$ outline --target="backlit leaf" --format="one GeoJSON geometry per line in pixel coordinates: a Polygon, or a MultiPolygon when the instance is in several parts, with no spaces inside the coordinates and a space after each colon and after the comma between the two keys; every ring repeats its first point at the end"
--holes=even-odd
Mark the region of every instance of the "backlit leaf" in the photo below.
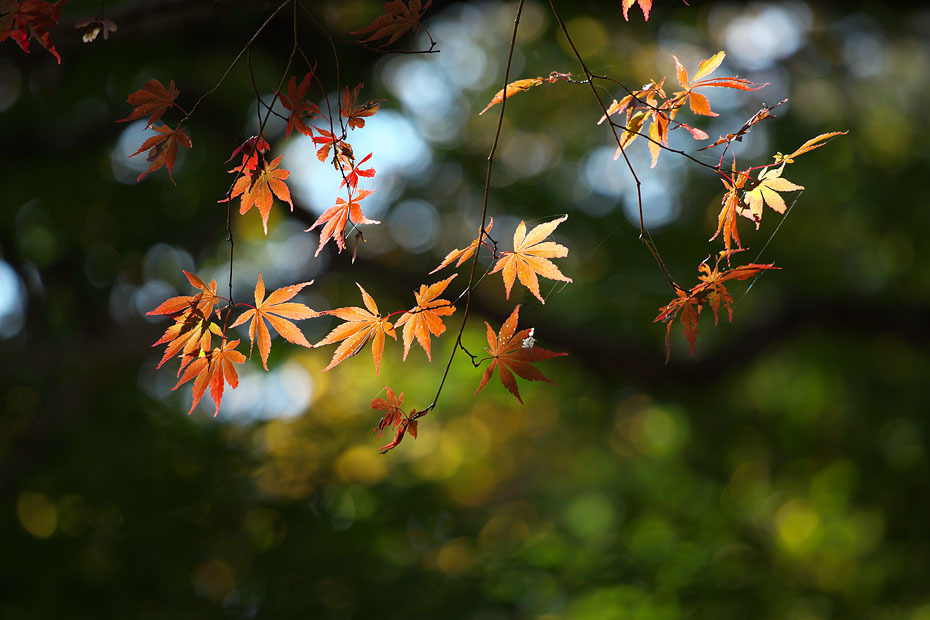
{"type": "Polygon", "coordinates": [[[250,354],[256,338],[264,369],[268,370],[267,361],[271,347],[270,334],[265,322],[269,322],[279,335],[289,342],[309,348],[313,347],[306,339],[300,329],[289,319],[300,320],[319,316],[319,313],[300,303],[289,302],[297,293],[312,282],[305,282],[277,289],[265,299],[265,286],[260,272],[254,293],[255,307],[244,312],[230,327],[235,327],[251,320],[249,329],[250,341],[250,354]]]}
{"type": "Polygon", "coordinates": [[[568,216],[567,215],[555,220],[536,226],[527,235],[525,222],[521,221],[513,235],[514,252],[504,252],[503,256],[489,273],[492,274],[501,271],[508,300],[516,277],[525,286],[544,304],[545,300],[541,297],[537,276],[571,283],[572,279],[563,275],[555,264],[548,259],[565,257],[569,253],[567,248],[554,242],[543,242],[568,216]]]}

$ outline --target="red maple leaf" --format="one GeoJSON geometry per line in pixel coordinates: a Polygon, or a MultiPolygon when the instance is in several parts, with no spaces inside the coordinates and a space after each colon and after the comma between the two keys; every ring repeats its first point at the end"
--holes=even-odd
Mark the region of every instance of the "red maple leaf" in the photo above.
{"type": "Polygon", "coordinates": [[[51,39],[49,31],[57,25],[60,18],[61,10],[68,0],[52,3],[41,0],[0,0],[0,42],[11,37],[25,53],[29,53],[30,38],[35,39],[56,58],[60,65],[61,59],[51,39]]]}
{"type": "Polygon", "coordinates": [[[475,394],[481,391],[489,381],[495,368],[503,385],[522,403],[518,388],[513,373],[526,380],[553,383],[540,372],[532,363],[555,357],[567,355],[566,353],[557,353],[536,346],[533,337],[534,329],[526,329],[516,332],[520,305],[517,305],[502,326],[498,336],[486,321],[488,346],[486,349],[491,356],[491,362],[485,370],[480,384],[475,394]]]}
{"type": "Polygon", "coordinates": [[[238,154],[242,153],[243,157],[240,169],[244,171],[252,171],[257,167],[259,159],[259,155],[266,152],[270,149],[269,143],[264,140],[263,136],[253,136],[245,141],[238,147],[233,152],[229,159],[225,163],[231,162],[238,154]]]}
{"type": "Polygon", "coordinates": [[[152,162],[150,167],[137,178],[137,182],[150,173],[164,166],[168,169],[169,176],[174,184],[172,173],[179,145],[190,149],[192,145],[191,140],[184,129],[172,129],[166,125],[151,128],[159,134],[145,140],[139,149],[128,157],[132,157],[144,151],[149,151],[147,159],[152,162]]]}
{"type": "Polygon", "coordinates": [[[342,97],[341,106],[341,115],[348,119],[347,124],[351,129],[362,128],[365,126],[365,117],[369,117],[375,114],[378,110],[383,100],[370,100],[360,105],[356,102],[360,91],[363,87],[365,83],[360,83],[350,92],[347,85],[342,97]]]}
{"type": "Polygon", "coordinates": [[[377,427],[373,430],[378,433],[378,438],[382,437],[384,429],[388,427],[393,427],[401,423],[406,416],[401,407],[403,403],[404,394],[402,391],[399,398],[389,386],[384,386],[387,393],[387,399],[377,397],[371,400],[370,407],[373,409],[386,412],[382,416],[377,427]]]}
{"type": "Polygon", "coordinates": [[[326,210],[306,232],[310,231],[322,224],[324,225],[320,233],[320,241],[315,256],[319,254],[326,243],[329,239],[334,239],[340,253],[345,247],[345,229],[349,220],[356,225],[363,224],[379,224],[381,221],[371,220],[365,217],[358,202],[372,194],[374,190],[359,190],[357,194],[350,188],[348,202],[340,197],[336,198],[336,205],[326,210]]]}
{"type": "MultiPolygon", "coordinates": [[[[379,448],[379,453],[384,454],[396,447],[400,443],[408,430],[415,439],[417,436],[417,430],[418,420],[407,417],[401,420],[396,427],[395,436],[393,440],[388,444],[379,448]]],[[[411,417],[416,411],[411,411],[411,417]]]]}
{"type": "Polygon", "coordinates": [[[251,320],[249,331],[250,339],[250,354],[256,338],[264,369],[268,370],[267,361],[271,347],[270,333],[264,321],[270,323],[281,336],[289,342],[310,348],[312,347],[298,327],[288,319],[300,320],[319,316],[319,314],[302,303],[288,302],[303,288],[310,285],[312,281],[279,288],[265,298],[265,286],[260,272],[254,293],[255,307],[244,312],[230,327],[235,327],[251,320]]]}
{"type": "Polygon", "coordinates": [[[432,0],[428,0],[421,8],[420,0],[409,0],[408,5],[401,0],[390,0],[385,3],[385,14],[378,16],[373,23],[363,29],[349,33],[354,35],[372,33],[369,37],[359,41],[365,43],[386,37],[390,37],[388,41],[381,44],[382,47],[391,44],[408,31],[414,31],[419,27],[421,15],[431,4],[432,0]]]}
{"type": "Polygon", "coordinates": [[[172,79],[167,90],[162,83],[156,79],[151,79],[142,88],[129,95],[127,102],[136,106],[126,118],[120,119],[116,122],[125,122],[149,116],[146,128],[150,127],[154,121],[158,120],[172,104],[179,94],[172,79]]]}
{"type": "MultiPolygon", "coordinates": [[[[715,325],[717,324],[719,305],[723,304],[728,311],[729,320],[732,321],[732,308],[733,300],[723,283],[730,280],[745,280],[765,270],[779,269],[772,264],[747,264],[723,271],[719,270],[719,262],[712,270],[706,262],[699,264],[700,283],[689,291],[678,288],[676,298],[661,308],[655,322],[663,321],[667,323],[666,344],[667,353],[666,362],[668,362],[670,351],[670,337],[672,324],[676,318],[680,320],[683,326],[685,336],[689,343],[691,356],[693,357],[698,328],[699,315],[706,305],[710,306],[715,316],[715,325]]],[[[730,254],[725,251],[720,254],[726,258],[730,254]]]]}
{"type": "Polygon", "coordinates": [[[359,181],[359,177],[371,178],[374,177],[376,172],[374,168],[362,169],[361,166],[371,158],[373,154],[370,153],[348,171],[344,171],[344,177],[339,187],[340,189],[347,184],[351,187],[353,191],[356,189],[359,181]]]}
{"type": "Polygon", "coordinates": [[[312,137],[314,127],[305,123],[305,119],[310,120],[321,116],[319,108],[314,102],[304,100],[313,75],[312,71],[307,73],[299,85],[296,84],[296,78],[292,76],[288,85],[287,96],[278,94],[282,104],[286,109],[291,110],[291,115],[287,118],[286,138],[287,140],[295,127],[300,133],[312,137]]]}

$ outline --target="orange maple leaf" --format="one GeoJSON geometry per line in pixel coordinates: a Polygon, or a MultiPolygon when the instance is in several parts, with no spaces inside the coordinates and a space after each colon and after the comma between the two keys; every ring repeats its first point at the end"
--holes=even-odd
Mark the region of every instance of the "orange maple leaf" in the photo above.
{"type": "Polygon", "coordinates": [[[260,272],[254,293],[255,307],[246,311],[229,327],[235,327],[251,320],[249,329],[250,341],[250,356],[256,337],[264,369],[268,370],[267,361],[271,347],[270,333],[265,323],[266,319],[284,339],[294,344],[312,348],[298,327],[288,319],[300,320],[319,316],[319,313],[300,303],[288,302],[303,288],[310,285],[312,281],[291,285],[277,289],[265,299],[265,286],[260,272]]]}
{"type": "Polygon", "coordinates": [[[357,283],[367,310],[359,307],[345,307],[322,312],[347,321],[334,329],[324,338],[313,346],[317,347],[343,341],[336,350],[329,364],[323,371],[327,371],[346,359],[359,353],[368,341],[372,340],[372,355],[378,375],[385,341],[385,334],[397,340],[394,327],[386,317],[381,317],[375,300],[357,283]]]}
{"type": "Polygon", "coordinates": [[[170,358],[180,353],[182,358],[179,374],[181,370],[202,352],[209,352],[211,345],[211,334],[222,335],[222,331],[217,324],[211,321],[213,307],[220,302],[216,292],[216,280],[211,281],[209,286],[194,274],[184,271],[185,275],[192,286],[199,288],[200,292],[192,296],[177,296],[167,300],[146,315],[169,315],[175,322],[152,346],[169,343],[158,365],[158,369],[170,358]]]}
{"type": "Polygon", "coordinates": [[[735,77],[726,77],[702,79],[717,69],[725,57],[725,51],[720,51],[712,57],[702,60],[695,75],[690,79],[685,68],[674,54],[678,82],[684,90],[675,94],[675,104],[682,103],[687,100],[693,113],[706,116],[719,116],[712,111],[707,97],[699,93],[694,92],[694,89],[702,87],[720,87],[751,91],[758,90],[767,85],[754,83],[746,79],[735,77]]]}
{"type": "Polygon", "coordinates": [[[326,210],[306,232],[312,230],[323,223],[324,225],[320,233],[320,241],[315,256],[319,254],[329,239],[334,239],[340,253],[345,247],[345,229],[349,220],[355,225],[366,224],[379,224],[381,221],[371,220],[365,217],[358,202],[372,194],[374,190],[359,190],[357,194],[350,188],[348,202],[338,196],[336,200],[336,205],[326,210]]]}
{"type": "Polygon", "coordinates": [[[732,176],[725,176],[722,181],[727,191],[722,200],[722,208],[718,216],[718,226],[716,232],[708,241],[714,240],[722,232],[726,256],[728,257],[735,251],[732,246],[734,241],[738,249],[742,247],[740,242],[737,224],[737,219],[740,209],[740,203],[738,193],[748,180],[748,172],[736,172],[734,163],[732,176]]]}
{"type": "Polygon", "coordinates": [[[256,174],[257,169],[250,169],[245,165],[234,168],[231,173],[242,173],[236,182],[227,201],[241,195],[240,214],[244,214],[254,205],[258,210],[262,218],[264,232],[267,236],[267,224],[273,200],[272,194],[282,201],[287,203],[293,212],[293,205],[288,187],[284,181],[289,175],[289,171],[285,169],[276,169],[283,157],[282,155],[270,162],[266,162],[261,171],[256,174]]]}
{"type": "Polygon", "coordinates": [[[238,376],[234,364],[241,364],[245,362],[245,356],[234,349],[239,344],[239,340],[235,340],[228,343],[224,341],[221,347],[216,348],[207,355],[199,358],[188,366],[186,370],[172,390],[176,389],[188,381],[194,379],[192,390],[193,402],[188,414],[192,413],[209,385],[210,394],[216,405],[214,417],[218,414],[226,382],[234,389],[238,386],[238,376]]]}
{"type": "Polygon", "coordinates": [[[1,0],[0,5],[0,42],[11,37],[25,53],[29,53],[30,38],[34,39],[54,56],[60,65],[61,59],[48,32],[58,24],[62,8],[69,0],[65,0],[55,3],[51,3],[40,0],[1,0]]]}
{"type": "Polygon", "coordinates": [[[622,10],[625,21],[629,21],[628,12],[635,2],[638,4],[644,16],[645,21],[648,21],[652,4],[652,0],[622,0],[622,10]]]}
{"type": "Polygon", "coordinates": [[[385,4],[385,14],[378,16],[373,23],[363,29],[349,33],[353,35],[372,33],[367,39],[359,40],[362,44],[386,37],[390,37],[388,41],[380,45],[383,47],[389,45],[409,31],[415,31],[419,27],[422,14],[428,9],[431,4],[432,0],[428,0],[421,8],[420,0],[409,0],[407,4],[400,0],[388,0],[385,4]]]}
{"type": "Polygon", "coordinates": [[[383,100],[370,100],[360,105],[356,102],[360,91],[363,87],[365,83],[360,83],[350,92],[347,85],[342,97],[341,106],[341,115],[348,119],[347,124],[351,129],[362,128],[365,126],[365,117],[369,117],[375,114],[378,110],[383,100]]]}
{"type": "Polygon", "coordinates": [[[533,338],[534,328],[516,331],[520,305],[517,305],[502,326],[498,336],[486,321],[488,346],[486,349],[491,356],[491,362],[484,372],[479,386],[475,394],[481,391],[489,381],[495,368],[503,385],[522,403],[522,400],[513,373],[527,380],[554,383],[542,374],[532,363],[568,354],[553,352],[536,346],[533,338]]]}
{"type": "Polygon", "coordinates": [[[169,176],[174,184],[172,173],[178,150],[178,145],[188,148],[192,147],[191,139],[183,128],[172,129],[166,125],[151,128],[159,134],[145,140],[139,149],[128,157],[132,157],[144,151],[149,151],[147,159],[152,162],[150,167],[137,178],[137,182],[148,174],[164,166],[168,169],[169,176]]]}
{"type": "Polygon", "coordinates": [[[521,221],[517,227],[513,239],[514,252],[503,252],[503,256],[489,273],[491,274],[501,271],[508,300],[516,276],[544,305],[545,301],[540,294],[537,275],[554,280],[572,282],[571,278],[564,276],[549,258],[563,258],[569,253],[567,248],[554,242],[542,242],[568,217],[567,215],[555,220],[536,226],[527,235],[525,222],[521,221]]]}
{"type": "Polygon", "coordinates": [[[313,75],[312,71],[307,73],[299,85],[296,84],[296,78],[292,76],[289,82],[286,97],[278,92],[278,96],[282,104],[286,109],[291,110],[291,115],[287,118],[286,138],[287,140],[295,127],[300,133],[312,137],[314,126],[305,124],[304,119],[311,120],[321,116],[319,108],[314,102],[304,100],[313,75]]]}
{"type": "Polygon", "coordinates": [[[438,298],[457,275],[455,274],[446,279],[428,286],[422,284],[419,291],[414,293],[417,304],[414,308],[404,313],[396,323],[396,327],[404,326],[403,338],[404,346],[404,353],[403,358],[405,361],[415,336],[417,341],[431,360],[430,344],[431,340],[430,335],[439,336],[445,331],[445,327],[440,317],[454,314],[455,307],[451,302],[438,298]]]}
{"type": "Polygon", "coordinates": [[[546,83],[554,83],[560,80],[571,79],[571,73],[562,73],[553,71],[547,78],[540,77],[517,80],[508,84],[505,89],[499,90],[483,110],[478,113],[482,115],[490,108],[506,99],[511,97],[517,93],[524,92],[536,86],[546,83]]]}
{"type": "Polygon", "coordinates": [[[346,170],[354,167],[354,153],[350,144],[344,140],[338,138],[328,131],[324,129],[315,128],[320,135],[312,137],[313,142],[320,145],[317,151],[317,156],[320,162],[324,162],[327,160],[330,150],[334,148],[335,159],[338,164],[336,168],[346,170]]]}
{"type": "Polygon", "coordinates": [[[491,218],[482,235],[474,240],[465,248],[460,250],[456,249],[448,253],[439,266],[430,272],[430,276],[458,259],[454,267],[460,267],[466,260],[472,256],[479,246],[479,240],[486,243],[484,240],[488,239],[488,234],[493,225],[493,218],[491,218]]]}
{"type": "Polygon", "coordinates": [[[163,115],[168,108],[172,106],[179,93],[175,86],[175,82],[171,80],[167,89],[158,79],[151,79],[142,88],[129,95],[127,102],[135,107],[127,118],[119,119],[115,122],[125,122],[149,116],[146,128],[150,126],[163,115]]]}

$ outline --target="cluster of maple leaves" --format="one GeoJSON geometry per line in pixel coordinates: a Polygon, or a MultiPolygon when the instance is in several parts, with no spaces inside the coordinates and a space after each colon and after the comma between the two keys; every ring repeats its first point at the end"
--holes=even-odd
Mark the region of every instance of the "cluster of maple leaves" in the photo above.
{"type": "MultiPolygon", "coordinates": [[[[377,376],[388,336],[395,341],[401,327],[405,361],[415,341],[431,361],[431,340],[447,331],[443,321],[457,311],[446,290],[458,274],[418,287],[412,307],[383,315],[373,297],[358,283],[363,305],[316,311],[292,299],[312,281],[280,287],[268,295],[260,272],[254,291],[254,303],[236,303],[217,294],[215,280],[209,284],[185,270],[185,275],[196,293],[169,298],[148,314],[168,316],[173,322],[153,346],[167,345],[158,367],[177,357],[179,361],[177,388],[192,381],[193,411],[208,389],[218,414],[226,384],[235,389],[238,384],[237,368],[247,357],[237,350],[240,340],[228,338],[229,330],[249,323],[250,358],[256,346],[266,371],[272,342],[270,327],[287,342],[310,348],[338,344],[324,373],[361,352],[369,342],[377,376]],[[311,345],[294,321],[326,315],[343,321],[318,342],[311,345]]],[[[673,322],[680,320],[693,357],[701,310],[710,306],[717,324],[721,304],[732,321],[733,301],[725,283],[756,277],[777,267],[771,264],[730,265],[733,256],[744,250],[736,223],[744,216],[759,227],[765,206],[782,215],[788,209],[782,193],[805,189],[782,176],[787,165],[845,131],[825,133],[809,140],[787,156],[777,152],[771,164],[739,169],[734,158],[729,170],[722,167],[727,150],[763,120],[774,118],[773,110],[783,102],[762,108],[735,131],[697,150],[723,147],[716,167],[725,189],[713,239],[721,238],[723,245],[712,268],[705,259],[699,266],[699,283],[688,290],[673,283],[677,297],[661,308],[655,321],[665,322],[667,356],[673,322]]],[[[383,100],[359,101],[363,83],[341,93],[337,113],[328,118],[311,98],[314,83],[325,99],[326,93],[313,65],[300,81],[292,75],[285,91],[274,95],[287,112],[285,141],[295,130],[313,141],[320,162],[330,162],[341,173],[345,197],[338,196],[307,231],[320,228],[317,256],[331,240],[340,254],[346,247],[346,228],[380,223],[365,216],[360,203],[375,190],[358,188],[362,179],[374,179],[375,168],[366,166],[372,152],[357,161],[348,137],[378,111],[383,100]]],[[[721,66],[726,54],[722,51],[700,62],[693,75],[673,56],[679,90],[666,94],[665,79],[654,80],[606,106],[599,121],[619,130],[615,160],[639,137],[646,139],[654,168],[672,130],[683,129],[699,142],[710,139],[707,133],[676,118],[686,106],[695,117],[717,117],[702,89],[719,88],[752,91],[766,86],[738,77],[709,77],[721,66]]],[[[567,257],[568,248],[548,239],[568,216],[562,216],[529,229],[522,220],[513,234],[513,251],[500,251],[490,236],[492,217],[468,246],[451,251],[429,275],[453,265],[458,268],[485,247],[494,263],[488,274],[501,273],[507,300],[517,280],[544,305],[538,277],[571,283],[551,259],[567,257]]],[[[146,119],[146,128],[154,131],[130,157],[145,153],[150,165],[137,180],[165,167],[171,180],[179,148],[192,148],[191,137],[183,125],[190,115],[177,102],[180,92],[172,80],[167,86],[153,78],[127,98],[134,109],[118,123],[146,119]],[[172,108],[184,115],[173,127],[160,120],[172,108]]],[[[256,207],[265,232],[275,198],[294,210],[282,157],[268,158],[271,147],[261,130],[238,147],[228,161],[242,158],[229,172],[236,176],[222,204],[238,199],[242,216],[256,207]]],[[[522,402],[515,376],[531,381],[551,382],[532,364],[562,355],[536,346],[533,327],[517,331],[520,304],[516,306],[497,332],[487,323],[487,356],[474,363],[488,362],[475,394],[485,387],[496,371],[503,386],[522,402]]],[[[50,35],[67,0],[0,0],[0,42],[10,37],[26,53],[33,39],[62,62],[50,35]]],[[[432,0],[387,0],[384,12],[367,27],[350,34],[364,36],[359,45],[379,41],[382,48],[422,26],[421,19],[432,0]]],[[[418,419],[430,409],[403,411],[404,396],[386,386],[386,398],[373,398],[370,408],[383,412],[375,432],[393,429],[394,439],[380,450],[394,449],[408,433],[416,438],[418,419]]],[[[494,95],[479,115],[510,97],[544,84],[575,81],[571,74],[554,71],[547,76],[512,81],[494,95]]],[[[78,23],[86,43],[117,30],[116,24],[102,15],[78,23]]],[[[629,9],[636,3],[648,21],[653,0],[620,0],[623,17],[629,21],[629,9]]],[[[470,292],[471,280],[456,300],[470,292]]]]}

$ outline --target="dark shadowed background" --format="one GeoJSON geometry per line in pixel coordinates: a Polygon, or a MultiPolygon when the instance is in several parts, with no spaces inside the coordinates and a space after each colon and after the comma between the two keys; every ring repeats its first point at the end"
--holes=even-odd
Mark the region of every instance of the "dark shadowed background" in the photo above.
{"type": "MultiPolygon", "coordinates": [[[[540,346],[570,354],[538,365],[557,385],[521,382],[524,407],[495,382],[473,398],[481,373],[457,358],[437,410],[421,420],[419,437],[380,457],[369,400],[389,384],[419,409],[433,399],[452,336],[435,341],[432,365],[418,348],[402,363],[400,346],[390,342],[377,378],[368,351],[323,374],[334,349],[305,350],[275,339],[268,373],[253,359],[215,420],[206,402],[189,416],[190,389],[174,391],[176,364],[154,370],[162,350],[149,348],[168,324],[143,315],[169,296],[190,293],[182,268],[227,287],[225,228],[229,153],[257,130],[253,85],[244,59],[187,123],[195,148],[180,154],[172,183],[163,169],[136,183],[147,162],[126,158],[145,138],[144,121],[117,124],[131,109],[125,98],[149,79],[174,80],[185,108],[213,86],[276,3],[199,0],[107,4],[104,12],[120,26],[108,39],[84,45],[73,24],[98,12],[98,3],[71,0],[53,34],[62,64],[37,45],[26,56],[10,40],[0,44],[0,134],[4,146],[0,203],[0,508],[1,618],[633,618],[930,619],[930,548],[926,403],[930,338],[926,103],[930,98],[930,9],[893,10],[877,3],[691,3],[657,0],[648,24],[635,7],[624,23],[619,2],[557,3],[590,68],[634,87],[664,75],[674,82],[674,53],[689,68],[721,49],[728,53],[719,73],[771,84],[758,93],[709,92],[717,118],[694,121],[713,137],[734,131],[763,104],[791,98],[734,149],[740,164],[761,164],[827,130],[850,132],[789,166],[784,176],[805,187],[784,218],[768,209],[759,230],[740,222],[747,258],[783,268],[730,288],[736,302],[733,324],[703,316],[693,360],[677,323],[665,366],[664,326],[651,321],[673,293],[638,238],[635,194],[587,85],[548,84],[509,100],[489,204],[503,249],[521,218],[531,225],[569,214],[554,238],[571,249],[560,265],[573,284],[543,282],[544,306],[518,285],[508,303],[496,274],[480,282],[464,342],[474,352],[484,347],[485,318],[496,330],[517,301],[540,346]]],[[[474,239],[496,113],[477,114],[501,86],[515,3],[435,3],[425,22],[441,53],[385,56],[354,46],[345,34],[372,22],[380,2],[305,2],[305,6],[337,38],[340,86],[365,83],[362,97],[387,100],[351,142],[378,170],[365,214],[383,222],[367,229],[356,263],[328,247],[314,259],[318,236],[303,231],[333,199],[337,180],[301,135],[284,140],[282,123],[272,119],[273,154],[283,154],[296,206],[293,216],[276,200],[266,238],[256,213],[235,217],[235,296],[248,300],[259,270],[270,289],[315,278],[299,299],[318,310],[359,303],[357,281],[388,311],[403,309],[445,253],[474,239]]],[[[713,174],[667,152],[651,171],[644,143],[629,153],[644,184],[645,219],[674,278],[685,287],[696,283],[698,263],[721,246],[710,242],[723,189],[713,174]]],[[[569,71],[582,75],[545,3],[530,1],[525,7],[511,79],[569,71]]],[[[249,54],[256,87],[270,104],[292,46],[293,20],[287,8],[256,41],[249,54]]],[[[301,10],[298,37],[329,90],[338,88],[329,42],[301,10]]],[[[336,321],[322,317],[301,324],[311,343],[323,338],[336,321]]],[[[423,33],[400,40],[399,50],[429,46],[423,33]]],[[[693,152],[698,143],[673,131],[672,146],[693,152]]],[[[605,104],[623,92],[601,89],[605,104]]]]}

